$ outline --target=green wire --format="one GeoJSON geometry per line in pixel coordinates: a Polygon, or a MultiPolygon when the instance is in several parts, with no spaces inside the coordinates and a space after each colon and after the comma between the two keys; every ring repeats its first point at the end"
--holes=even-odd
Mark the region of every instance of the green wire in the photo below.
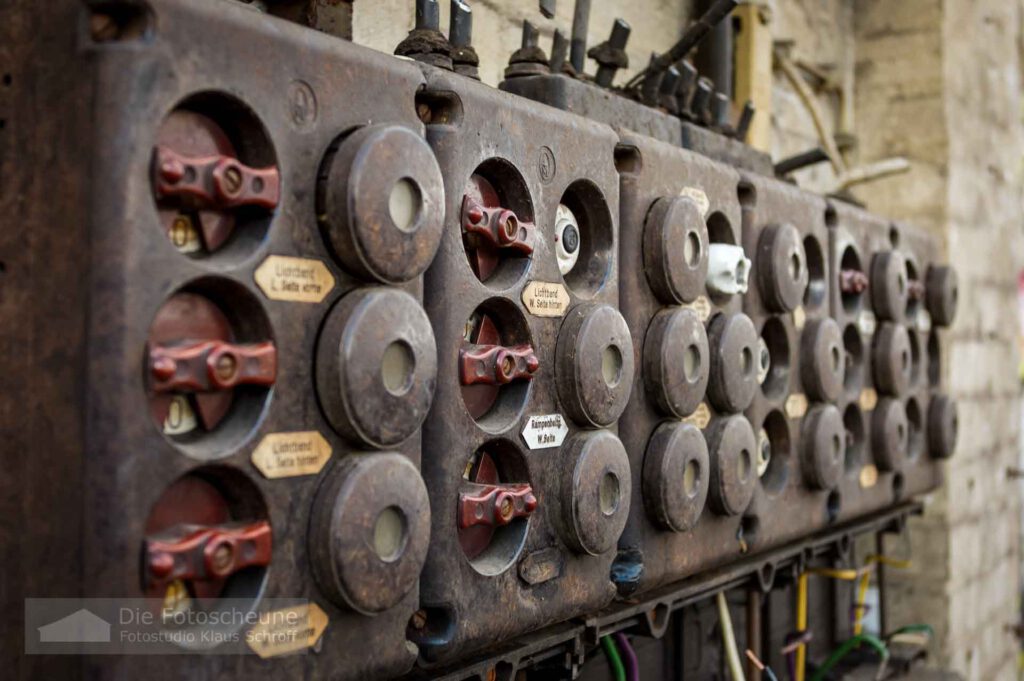
{"type": "Polygon", "coordinates": [[[822,666],[818,668],[810,681],[824,681],[829,671],[853,650],[857,648],[862,644],[867,644],[876,650],[883,661],[888,659],[889,653],[884,643],[876,637],[868,634],[861,634],[851,638],[841,645],[838,649],[834,651],[822,666]]]}
{"type": "Polygon", "coordinates": [[[927,624],[915,624],[902,627],[886,635],[886,639],[888,639],[901,634],[910,633],[927,633],[930,638],[934,638],[934,630],[932,626],[927,624]]]}
{"type": "Polygon", "coordinates": [[[613,672],[615,681],[625,681],[626,677],[624,667],[617,649],[611,637],[607,635],[600,638],[600,640],[603,648],[613,672]]]}

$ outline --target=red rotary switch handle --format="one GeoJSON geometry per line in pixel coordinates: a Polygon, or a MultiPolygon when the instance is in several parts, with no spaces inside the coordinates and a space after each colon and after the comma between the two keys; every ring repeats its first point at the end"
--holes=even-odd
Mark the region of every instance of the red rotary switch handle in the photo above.
{"type": "Polygon", "coordinates": [[[150,371],[153,390],[158,393],[177,392],[206,392],[231,389],[239,385],[252,385],[271,386],[276,379],[277,363],[276,347],[270,341],[253,344],[242,345],[219,341],[203,341],[198,343],[176,346],[152,346],[149,352],[150,371]]]}
{"type": "Polygon", "coordinates": [[[158,593],[176,580],[194,582],[220,581],[246,567],[268,565],[271,559],[272,537],[269,523],[263,520],[250,523],[231,523],[213,526],[180,524],[148,537],[144,544],[145,576],[146,590],[158,593]]]}
{"type": "Polygon", "coordinates": [[[463,198],[462,213],[462,227],[465,232],[477,235],[486,240],[492,247],[512,249],[523,255],[531,255],[534,249],[535,225],[527,222],[522,222],[512,210],[500,207],[487,207],[468,195],[463,198]]]}
{"type": "Polygon", "coordinates": [[[280,197],[280,176],[277,167],[258,169],[245,165],[233,157],[224,155],[192,156],[181,154],[164,145],[157,145],[154,160],[155,185],[157,197],[180,197],[188,199],[205,208],[230,209],[245,206],[255,206],[266,209],[277,207],[280,197]]]}
{"type": "Polygon", "coordinates": [[[526,344],[509,347],[498,345],[465,343],[459,353],[459,363],[460,381],[462,385],[484,384],[493,385],[503,385],[519,379],[531,380],[539,367],[539,361],[531,345],[526,344]]]}
{"type": "Polygon", "coordinates": [[[465,483],[459,497],[459,507],[458,523],[460,530],[477,525],[490,526],[500,526],[510,524],[516,517],[529,517],[539,504],[529,484],[491,484],[465,483]]]}

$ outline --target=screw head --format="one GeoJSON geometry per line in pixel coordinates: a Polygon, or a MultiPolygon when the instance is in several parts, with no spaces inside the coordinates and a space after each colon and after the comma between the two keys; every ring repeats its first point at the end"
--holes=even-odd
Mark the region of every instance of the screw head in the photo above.
{"type": "Polygon", "coordinates": [[[500,518],[503,522],[508,522],[512,517],[514,510],[513,500],[507,495],[500,500],[498,509],[500,518]]]}
{"type": "Polygon", "coordinates": [[[219,356],[216,360],[214,368],[217,378],[223,381],[228,380],[233,377],[237,369],[237,360],[233,355],[225,353],[219,356]]]}
{"type": "Polygon", "coordinates": [[[229,569],[233,562],[233,557],[234,553],[233,548],[230,544],[225,542],[216,546],[211,555],[211,565],[216,573],[223,573],[229,569]]]}
{"type": "Polygon", "coordinates": [[[243,176],[239,166],[231,165],[224,170],[223,177],[223,185],[226,192],[230,194],[236,194],[241,190],[243,182],[243,176]]]}

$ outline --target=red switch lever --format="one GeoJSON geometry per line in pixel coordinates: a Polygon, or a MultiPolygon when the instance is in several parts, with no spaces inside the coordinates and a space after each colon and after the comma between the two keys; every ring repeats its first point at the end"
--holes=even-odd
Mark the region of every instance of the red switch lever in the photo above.
{"type": "Polygon", "coordinates": [[[242,384],[269,386],[276,380],[277,361],[276,348],[272,342],[240,345],[219,341],[205,341],[189,345],[173,346],[153,346],[149,352],[149,363],[153,390],[158,393],[175,392],[206,392],[230,389],[242,384]]]}
{"type": "Polygon", "coordinates": [[[271,528],[266,520],[250,523],[235,523],[213,526],[181,524],[147,538],[144,545],[145,575],[147,589],[162,588],[176,580],[191,581],[212,581],[221,580],[246,567],[268,565],[271,559],[272,539],[271,528]]]}
{"type": "Polygon", "coordinates": [[[925,286],[923,282],[916,280],[910,280],[907,287],[908,297],[911,300],[923,300],[925,295],[925,286]]]}
{"type": "Polygon", "coordinates": [[[498,345],[465,343],[458,354],[461,385],[485,384],[503,385],[518,379],[530,380],[539,367],[539,361],[531,345],[526,344],[509,347],[498,345]]]}
{"type": "Polygon", "coordinates": [[[526,256],[532,254],[534,249],[535,224],[520,221],[513,211],[503,208],[488,208],[468,195],[463,198],[462,214],[462,227],[465,232],[482,237],[494,247],[515,250],[526,256]]]}
{"type": "Polygon", "coordinates": [[[231,156],[220,155],[193,157],[180,154],[167,146],[157,145],[155,152],[154,164],[156,193],[158,198],[173,196],[189,198],[206,208],[229,209],[244,206],[255,206],[271,210],[278,205],[280,194],[280,177],[277,167],[258,169],[247,166],[231,156]]]}
{"type": "Polygon", "coordinates": [[[862,271],[851,269],[844,269],[840,271],[840,290],[844,293],[848,293],[859,294],[868,288],[868,278],[862,271]]]}
{"type": "Polygon", "coordinates": [[[518,517],[527,517],[536,509],[538,502],[529,484],[488,484],[466,483],[462,486],[465,491],[459,494],[458,523],[460,529],[465,529],[476,525],[495,526],[507,525],[518,517]]]}

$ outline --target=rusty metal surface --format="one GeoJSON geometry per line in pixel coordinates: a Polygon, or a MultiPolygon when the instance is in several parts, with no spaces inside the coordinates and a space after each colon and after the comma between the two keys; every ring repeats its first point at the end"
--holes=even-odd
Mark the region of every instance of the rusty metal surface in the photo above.
{"type": "MultiPolygon", "coordinates": [[[[66,593],[142,596],[139,556],[146,533],[145,523],[162,492],[185,474],[198,471],[218,489],[229,491],[239,521],[267,520],[273,532],[272,558],[263,578],[234,590],[233,595],[307,597],[322,607],[330,621],[317,653],[262,661],[254,656],[186,657],[192,679],[261,675],[306,677],[317,667],[336,677],[393,676],[411,668],[416,652],[405,639],[406,624],[418,604],[417,578],[428,538],[429,510],[419,475],[420,439],[414,429],[373,439],[396,453],[367,453],[333,428],[313,390],[318,334],[331,309],[370,282],[335,259],[318,230],[314,196],[321,159],[339,135],[373,122],[422,140],[413,96],[424,79],[417,67],[232,3],[153,0],[135,28],[83,34],[77,29],[90,26],[90,14],[82,3],[68,3],[66,19],[46,29],[75,50],[61,53],[62,64],[84,88],[52,80],[80,103],[64,117],[45,104],[54,124],[83,120],[89,128],[68,124],[84,147],[74,163],[48,169],[74,181],[62,186],[61,201],[36,200],[21,213],[29,244],[3,240],[2,258],[8,271],[32,284],[6,302],[38,326],[37,338],[59,338],[63,352],[40,341],[22,368],[13,370],[3,395],[37,395],[39,413],[12,429],[29,449],[45,448],[53,465],[20,468],[8,479],[29,490],[60,490],[60,501],[43,492],[20,511],[39,518],[33,540],[52,546],[66,530],[61,545],[81,559],[63,582],[42,583],[18,568],[13,577],[28,596],[66,593]],[[210,432],[179,438],[163,434],[150,417],[144,368],[149,328],[163,302],[182,289],[211,301],[224,313],[239,343],[272,339],[277,349],[277,383],[259,395],[241,386],[223,421],[210,432]],[[176,250],[161,225],[149,170],[161,122],[186,99],[189,106],[219,121],[247,166],[280,168],[280,202],[253,228],[238,226],[219,250],[190,257],[176,250]],[[387,597],[389,576],[372,557],[334,557],[343,564],[362,559],[356,577],[342,575],[353,602],[373,618],[342,606],[313,580],[306,533],[314,510],[335,504],[320,478],[340,476],[339,465],[357,458],[400,461],[423,497],[409,491],[407,515],[416,534],[404,570],[396,598],[387,597]],[[266,479],[249,459],[267,434],[317,430],[333,452],[323,474],[266,479]],[[254,280],[257,268],[271,255],[315,259],[334,282],[317,303],[270,299],[254,280]],[[42,363],[54,366],[46,385],[28,391],[27,370],[42,363]],[[44,224],[78,224],[75,239],[42,237],[44,224]],[[63,520],[47,542],[41,530],[61,516],[63,520]]],[[[154,656],[26,662],[14,675],[25,678],[50,665],[67,665],[60,678],[136,678],[166,674],[167,662],[154,656]]],[[[422,288],[411,267],[400,288],[415,310],[422,288]]],[[[430,217],[440,212],[439,188],[423,188],[430,217]]],[[[344,553],[365,538],[358,531],[351,538],[328,533],[344,553]]],[[[28,116],[44,103],[31,100],[17,120],[28,129],[28,116]]],[[[434,380],[428,375],[420,408],[425,416],[434,380]]],[[[384,187],[360,187],[360,198],[371,202],[384,187]]],[[[28,165],[15,176],[28,183],[38,168],[28,165]]],[[[385,326],[401,330],[407,319],[395,318],[385,326]]],[[[4,424],[13,425],[14,411],[5,407],[4,424]]],[[[387,475],[384,491],[399,493],[387,475]]],[[[5,143],[5,164],[15,148],[5,143]]],[[[423,359],[435,357],[431,341],[423,359]]],[[[4,543],[18,540],[5,530],[4,543]]]]}
{"type": "MultiPolygon", "coordinates": [[[[723,418],[704,395],[716,352],[721,357],[721,347],[711,345],[704,326],[714,320],[736,322],[742,318],[742,296],[721,296],[706,289],[702,273],[707,270],[708,241],[742,243],[742,210],[737,193],[740,175],[733,169],[665,143],[631,133],[620,134],[621,183],[620,304],[633,336],[634,351],[641,357],[669,355],[662,363],[645,359],[635,375],[632,396],[618,427],[630,458],[633,477],[631,515],[620,541],[614,576],[622,593],[642,592],[693,573],[715,562],[741,556],[737,534],[742,522],[740,515],[721,515],[704,507],[703,498],[709,494],[712,468],[720,457],[732,458],[741,452],[734,446],[713,452],[710,446],[706,467],[691,470],[690,500],[676,521],[666,521],[664,503],[656,500],[678,495],[678,488],[660,486],[686,477],[685,467],[656,485],[648,466],[669,459],[684,467],[686,456],[668,449],[673,443],[693,436],[662,432],[673,419],[687,418],[696,429],[719,428],[716,422],[723,418]],[[666,287],[656,268],[645,273],[645,259],[651,260],[650,234],[660,234],[672,242],[660,246],[667,254],[684,252],[688,240],[693,284],[666,287]],[[660,319],[673,314],[693,329],[690,345],[673,345],[675,336],[662,332],[660,319]],[[682,382],[683,398],[673,405],[658,394],[682,382]],[[671,231],[663,228],[663,215],[674,215],[678,221],[671,231]],[[657,207],[686,201],[670,212],[657,207]],[[658,366],[675,366],[672,371],[657,371],[658,366]],[[670,344],[657,349],[655,343],[670,344]],[[693,370],[684,371],[687,361],[693,370]],[[684,356],[692,346],[693,355],[684,356]]],[[[720,360],[721,375],[740,376],[740,352],[720,360]]],[[[727,502],[723,511],[734,510],[727,502]]],[[[744,430],[738,422],[732,429],[744,430]]]]}
{"type": "Polygon", "coordinates": [[[941,457],[952,452],[951,442],[955,440],[955,405],[944,398],[936,403],[934,435],[929,439],[930,403],[941,393],[939,367],[944,331],[931,321],[926,302],[929,289],[925,284],[929,267],[936,265],[937,243],[925,233],[909,226],[888,221],[846,203],[830,203],[834,224],[830,232],[829,259],[834,272],[843,270],[855,253],[868,280],[866,291],[845,293],[834,285],[831,295],[833,316],[844,330],[844,338],[859,341],[860,350],[848,365],[849,377],[838,405],[848,420],[859,414],[859,427],[850,431],[855,434],[847,447],[846,468],[839,490],[843,497],[843,517],[848,517],[935,489],[942,481],[941,457]],[[914,281],[925,286],[911,298],[909,291],[916,288],[914,281]],[[905,354],[910,361],[904,366],[905,354]],[[883,318],[899,320],[882,322],[883,318]]]}
{"type": "Polygon", "coordinates": [[[428,120],[427,137],[438,158],[445,181],[447,213],[445,234],[435,262],[427,272],[425,304],[438,342],[439,378],[433,409],[424,424],[424,470],[433,508],[432,544],[420,585],[424,616],[410,632],[428,662],[438,664],[548,623],[584,614],[610,602],[615,593],[608,577],[617,524],[629,507],[629,484],[625,456],[613,433],[591,427],[614,424],[628,388],[633,350],[617,312],[618,175],[613,163],[616,138],[609,129],[440,70],[424,67],[428,84],[420,95],[421,115],[428,120]],[[467,484],[477,483],[479,459],[493,459],[497,477],[484,483],[529,484],[538,504],[531,514],[496,528],[458,528],[456,508],[467,484]],[[482,281],[475,246],[463,238],[463,208],[476,206],[480,176],[487,181],[485,206],[514,212],[518,224],[536,225],[531,249],[498,249],[482,281]],[[529,345],[537,363],[529,378],[498,385],[461,385],[458,357],[468,342],[479,343],[481,316],[498,332],[485,334],[507,348],[529,345]],[[563,275],[556,260],[554,227],[560,202],[569,206],[581,222],[578,266],[563,275]],[[531,417],[561,414],[569,432],[560,446],[530,449],[521,434],[531,417]],[[557,308],[529,307],[524,299],[538,282],[565,288],[564,298],[553,296],[557,308]],[[607,473],[618,480],[617,506],[601,512],[600,483],[607,473]],[[621,356],[610,386],[602,372],[602,354],[610,347],[621,356]],[[486,402],[466,395],[469,388],[489,390],[486,402]],[[464,537],[469,529],[485,537],[464,537]],[[607,337],[609,328],[624,337],[607,337]]]}
{"type": "MultiPolygon", "coordinates": [[[[13,451],[48,453],[15,457],[2,489],[31,494],[2,508],[12,520],[0,537],[12,556],[7,610],[21,612],[21,595],[167,593],[179,587],[201,602],[221,595],[308,597],[326,611],[330,623],[315,652],[263,662],[245,657],[184,658],[196,680],[235,675],[392,678],[414,667],[489,678],[558,658],[571,673],[600,633],[632,626],[658,636],[670,612],[722,585],[754,578],[767,590],[776,568],[806,563],[808,547],[835,544],[908,512],[901,502],[936,488],[956,440],[956,405],[942,393],[938,354],[957,303],[955,274],[940,265],[932,236],[774,180],[764,157],[723,135],[564,75],[517,76],[496,90],[458,74],[378,54],[231,3],[151,0],[148,6],[57,4],[65,22],[40,29],[64,51],[32,64],[36,44],[13,41],[15,71],[0,92],[33,73],[78,106],[57,115],[46,97],[27,98],[4,123],[33,130],[32,146],[57,138],[70,151],[46,167],[0,128],[0,163],[16,188],[0,205],[25,228],[0,240],[1,310],[25,324],[7,324],[2,418],[13,451]],[[269,478],[252,457],[265,436],[316,431],[332,450],[326,467],[291,477],[269,478]],[[745,295],[719,288],[742,259],[708,269],[712,247],[738,245],[753,262],[745,295]],[[81,563],[53,577],[35,568],[53,563],[46,544],[81,554],[81,563]],[[59,195],[39,192],[56,176],[68,179],[59,195]],[[80,225],[74,240],[52,226],[80,225]],[[848,245],[857,250],[858,267],[843,260],[848,245]]],[[[19,661],[15,677],[158,678],[170,669],[159,657],[19,661]]],[[[545,70],[529,26],[519,69],[545,70]]],[[[0,631],[20,646],[21,624],[17,616],[0,631]]]]}

